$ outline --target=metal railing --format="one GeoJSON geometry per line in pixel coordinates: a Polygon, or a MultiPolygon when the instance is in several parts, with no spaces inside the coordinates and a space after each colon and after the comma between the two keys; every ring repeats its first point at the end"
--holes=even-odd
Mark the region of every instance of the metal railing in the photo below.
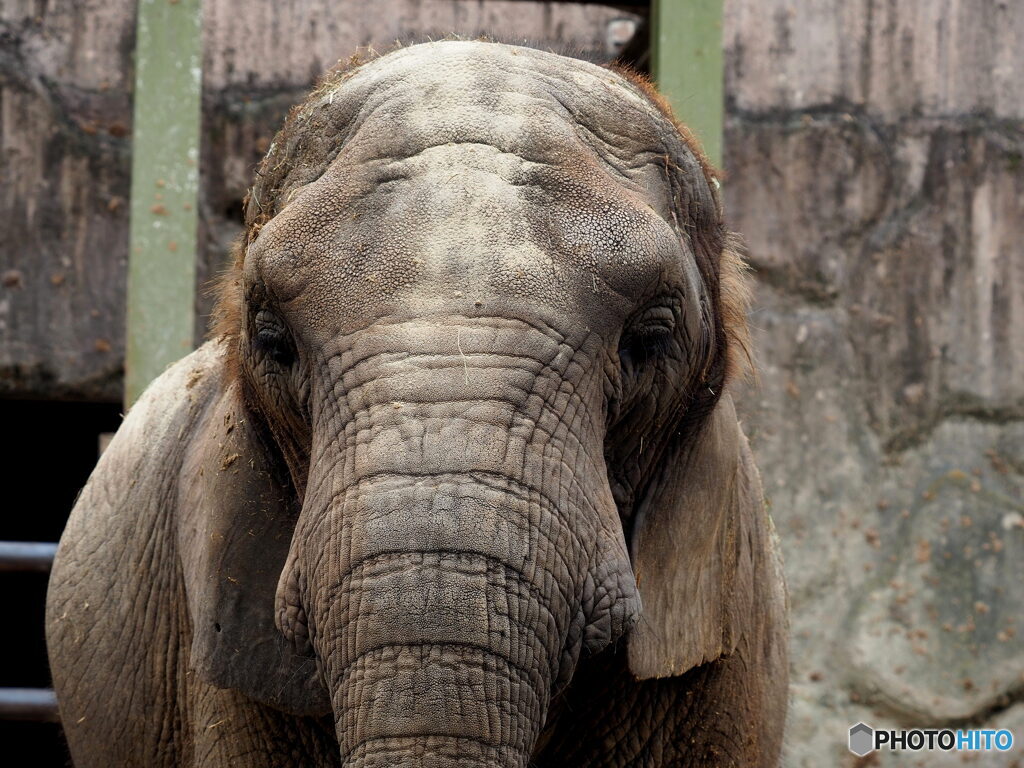
{"type": "Polygon", "coordinates": [[[59,722],[59,717],[56,697],[54,691],[49,689],[25,688],[0,688],[0,720],[16,720],[46,722],[59,722]]]}
{"type": "Polygon", "coordinates": [[[0,541],[0,571],[7,572],[49,572],[58,546],[54,543],[0,541]]]}
{"type": "MultiPolygon", "coordinates": [[[[55,692],[49,689],[25,688],[0,688],[0,720],[24,720],[42,722],[60,722],[55,692]]],[[[57,548],[56,543],[0,541],[0,572],[26,572],[47,573],[51,568],[57,548]]]]}

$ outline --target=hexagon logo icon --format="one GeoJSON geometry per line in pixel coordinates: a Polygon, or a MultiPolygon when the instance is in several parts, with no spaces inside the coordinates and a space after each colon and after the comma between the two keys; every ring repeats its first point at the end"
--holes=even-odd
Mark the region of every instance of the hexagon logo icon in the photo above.
{"type": "Polygon", "coordinates": [[[874,750],[873,728],[862,722],[859,722],[849,729],[849,736],[848,747],[850,751],[861,758],[874,750]]]}

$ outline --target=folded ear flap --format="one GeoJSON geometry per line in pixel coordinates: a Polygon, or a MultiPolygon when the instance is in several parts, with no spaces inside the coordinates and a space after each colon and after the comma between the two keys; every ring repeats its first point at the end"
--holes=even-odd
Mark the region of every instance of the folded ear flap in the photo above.
{"type": "Polygon", "coordinates": [[[323,714],[330,711],[330,701],[320,678],[316,659],[297,655],[274,623],[277,584],[287,556],[298,511],[298,500],[288,484],[286,472],[265,445],[244,406],[237,383],[230,383],[216,394],[206,408],[184,460],[179,493],[179,545],[188,606],[192,622],[191,666],[204,680],[216,686],[233,688],[256,700],[295,714],[323,714]]]}
{"type": "Polygon", "coordinates": [[[663,463],[638,507],[631,543],[633,566],[642,602],[642,615],[629,637],[628,655],[631,672],[639,679],[673,676],[732,652],[752,615],[753,572],[756,542],[751,539],[763,510],[759,478],[750,458],[746,440],[739,428],[731,396],[725,393],[696,436],[681,436],[663,459],[663,463]]]}

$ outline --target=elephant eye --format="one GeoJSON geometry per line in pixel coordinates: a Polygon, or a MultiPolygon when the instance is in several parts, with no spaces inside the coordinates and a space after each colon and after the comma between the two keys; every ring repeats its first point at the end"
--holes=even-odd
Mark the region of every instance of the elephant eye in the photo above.
{"type": "Polygon", "coordinates": [[[670,306],[660,305],[646,309],[636,316],[627,327],[620,343],[619,354],[623,364],[642,364],[668,353],[673,348],[676,319],[674,310],[670,306]]]}
{"type": "Polygon", "coordinates": [[[275,314],[268,310],[260,310],[255,316],[254,325],[253,345],[256,351],[266,356],[281,366],[288,366],[293,362],[295,355],[294,348],[291,337],[283,321],[275,314]]]}

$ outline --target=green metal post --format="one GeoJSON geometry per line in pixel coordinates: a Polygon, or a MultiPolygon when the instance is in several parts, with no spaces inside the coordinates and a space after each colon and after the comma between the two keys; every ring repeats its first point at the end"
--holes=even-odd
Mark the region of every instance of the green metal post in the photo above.
{"type": "Polygon", "coordinates": [[[653,73],[659,89],[668,99],[677,117],[692,130],[701,143],[705,153],[714,165],[720,166],[722,161],[724,94],[722,14],[724,0],[653,0],[651,34],[653,73]]]}
{"type": "Polygon", "coordinates": [[[127,335],[125,373],[125,403],[129,406],[167,365],[190,351],[193,346],[199,143],[201,91],[201,0],[139,0],[136,45],[130,233],[127,297],[127,335]]]}

